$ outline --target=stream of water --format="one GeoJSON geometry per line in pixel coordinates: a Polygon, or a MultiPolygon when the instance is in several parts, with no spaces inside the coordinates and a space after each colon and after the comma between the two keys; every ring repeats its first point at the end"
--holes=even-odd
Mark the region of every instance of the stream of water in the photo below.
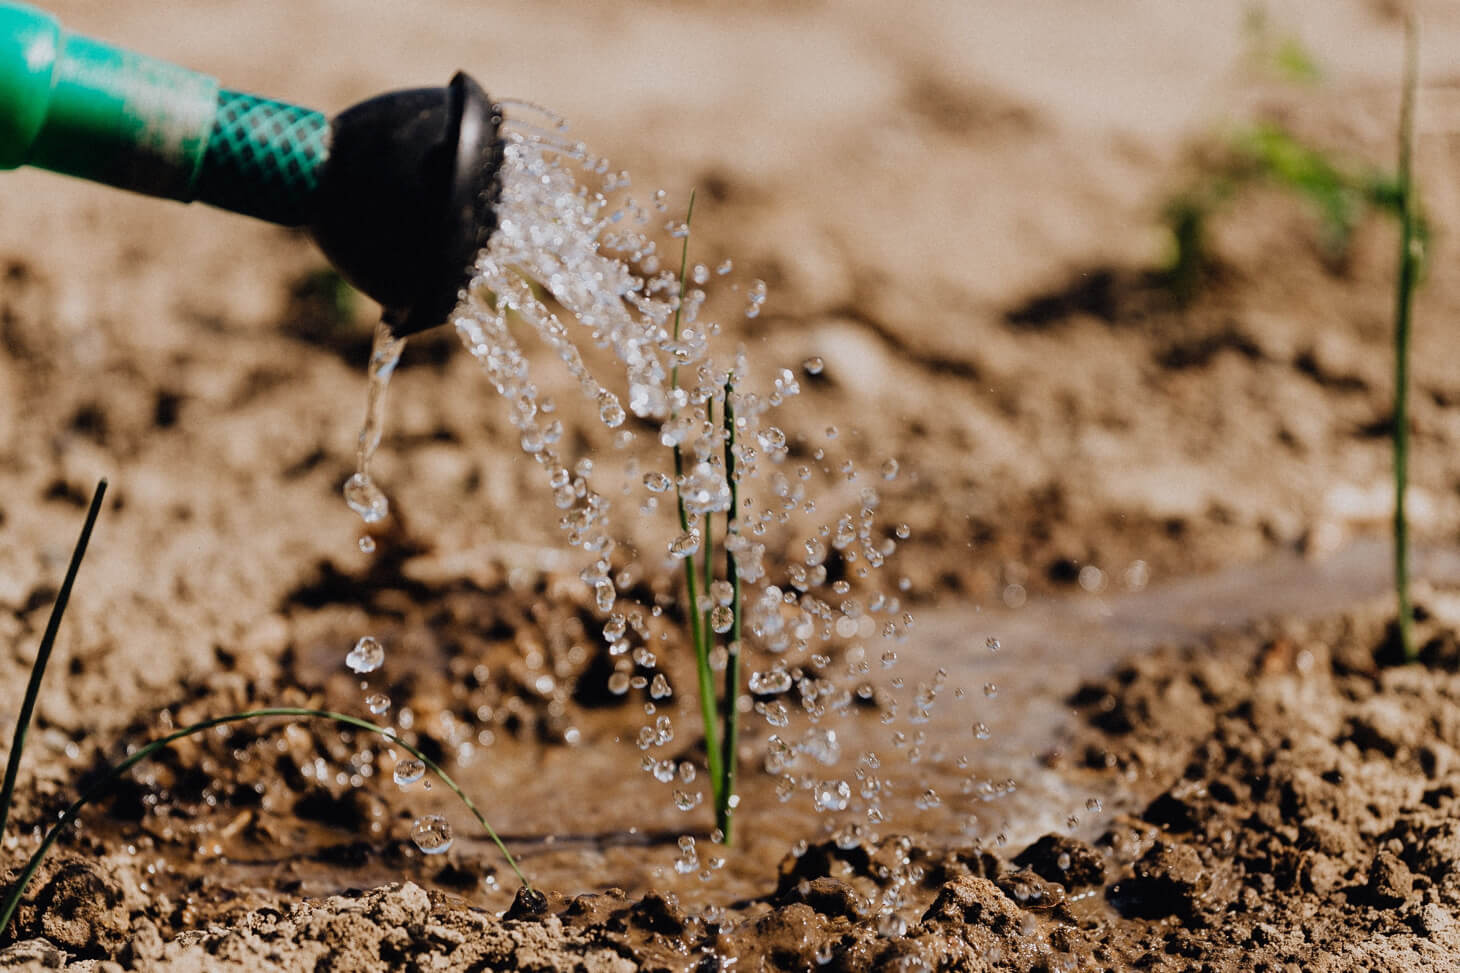
{"type": "MultiPolygon", "coordinates": [[[[900,472],[890,456],[869,474],[839,452],[835,427],[805,434],[775,418],[800,392],[798,371],[754,364],[743,349],[717,350],[723,313],[758,316],[768,296],[764,282],[723,281],[734,269],[727,259],[711,267],[688,261],[692,198],[683,222],[672,216],[663,191],[635,200],[628,177],[555,130],[509,125],[497,227],[450,322],[507,407],[522,453],[540,468],[542,489],[553,499],[566,545],[584,555],[580,576],[601,615],[602,645],[614,661],[607,691],[641,700],[641,723],[617,730],[637,742],[640,785],[683,816],[708,804],[719,748],[706,767],[684,757],[685,738],[700,731],[692,704],[718,696],[720,678],[739,686],[732,703],[771,732],[745,734],[775,778],[775,803],[805,803],[818,813],[854,816],[875,833],[888,787],[879,769],[883,746],[906,750],[915,763],[926,746],[928,713],[947,676],[912,685],[891,671],[915,620],[902,606],[895,580],[882,573],[908,529],[889,520],[877,486],[900,472]],[[606,451],[633,452],[632,461],[597,469],[605,454],[568,455],[564,407],[539,392],[536,363],[520,343],[529,334],[566,370],[596,423],[611,434],[606,451]],[[674,686],[658,656],[695,647],[707,661],[696,685],[674,686]],[[869,705],[882,713],[883,741],[847,735],[841,724],[869,705]],[[780,574],[767,563],[768,544],[798,553],[780,574]],[[688,610],[688,633],[673,622],[677,604],[688,610]],[[680,259],[667,261],[659,246],[666,236],[680,259]],[[588,349],[612,362],[590,369],[588,349]],[[638,584],[647,579],[657,594],[646,598],[638,584]],[[689,600],[673,589],[684,577],[689,600]],[[714,283],[726,284],[717,303],[714,283]]],[[[386,388],[405,344],[383,328],[376,335],[357,471],[345,486],[347,503],[370,525],[388,516],[389,503],[368,469],[383,430],[386,388]]],[[[675,867],[704,877],[725,863],[724,855],[701,855],[687,836],[675,867]]],[[[367,635],[346,660],[356,673],[369,673],[385,662],[380,644],[367,635]]],[[[800,374],[816,374],[824,366],[811,359],[800,374]]],[[[942,801],[929,786],[926,801],[942,801]]]]}
{"type": "MultiPolygon", "coordinates": [[[[1064,715],[1063,699],[1076,682],[1121,655],[1271,612],[1293,615],[1340,606],[1358,590],[1377,590],[1373,551],[1320,566],[1286,563],[1133,594],[1032,604],[1018,611],[948,610],[917,620],[901,604],[895,553],[908,531],[884,505],[878,486],[901,472],[891,456],[868,472],[838,452],[838,429],[798,430],[793,405],[801,377],[821,371],[820,360],[767,369],[739,348],[720,353],[723,313],[758,316],[767,298],[765,284],[734,285],[728,261],[713,269],[659,252],[664,234],[685,254],[691,226],[671,215],[663,192],[634,200],[628,178],[556,132],[509,135],[496,230],[450,322],[503,401],[525,457],[538,468],[567,546],[582,553],[581,580],[601,616],[601,647],[614,660],[606,688],[626,705],[581,716],[574,747],[504,740],[460,774],[469,791],[512,796],[493,817],[526,851],[532,875],[559,888],[687,886],[728,897],[760,891],[776,860],[798,841],[830,834],[847,841],[913,831],[1015,846],[1047,831],[1076,831],[1106,808],[1110,795],[1082,792],[1034,759],[1064,715]],[[747,672],[734,701],[743,714],[740,810],[745,836],[730,853],[706,841],[707,767],[686,750],[702,731],[697,696],[715,692],[714,684],[672,685],[659,654],[693,651],[676,617],[713,629],[710,659],[717,679],[743,657],[747,672]],[[569,456],[571,409],[540,393],[537,363],[519,340],[530,334],[569,375],[606,447],[569,456]],[[695,602],[679,613],[686,577],[695,602]],[[658,444],[656,462],[637,446],[658,444]]],[[[405,343],[381,329],[371,357],[369,407],[346,500],[370,524],[386,518],[390,506],[368,470],[383,429],[385,390],[405,343]]],[[[447,818],[432,814],[418,820],[414,832],[423,851],[442,852],[453,845],[447,818]]],[[[366,635],[348,663],[362,675],[389,662],[384,647],[366,635]]]]}

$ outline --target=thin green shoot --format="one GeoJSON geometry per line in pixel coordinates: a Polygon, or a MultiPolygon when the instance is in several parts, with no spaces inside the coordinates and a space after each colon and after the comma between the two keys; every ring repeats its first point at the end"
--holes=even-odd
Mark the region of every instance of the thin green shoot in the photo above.
{"type": "Polygon", "coordinates": [[[381,736],[391,744],[400,747],[420,761],[462,801],[503,855],[523,886],[531,890],[530,884],[501,839],[477,806],[443,768],[424,753],[402,740],[393,730],[347,714],[310,708],[276,707],[236,713],[203,720],[148,743],[111,768],[94,784],[68,807],[47,832],[27,863],[0,910],[0,934],[6,929],[20,903],[25,890],[48,852],[68,825],[76,819],[82,809],[102,795],[133,766],[180,740],[222,725],[272,717],[285,717],[323,719],[381,736]]]}
{"type": "Polygon", "coordinates": [[[726,845],[731,843],[738,747],[739,712],[738,701],[740,680],[742,621],[741,587],[733,540],[738,534],[739,495],[735,451],[734,376],[732,372],[724,387],[723,416],[725,473],[730,493],[730,505],[727,515],[726,538],[726,578],[732,589],[731,614],[732,619],[727,650],[723,715],[724,727],[722,738],[723,754],[724,784],[720,791],[724,798],[716,804],[717,826],[726,845]]]}
{"type": "MultiPolygon", "coordinates": [[[[706,741],[707,767],[711,782],[713,800],[718,808],[722,798],[723,769],[716,731],[716,701],[710,656],[712,635],[708,617],[701,614],[699,606],[700,588],[695,559],[692,555],[684,559],[687,598],[686,615],[690,629],[690,638],[695,651],[699,700],[706,741]]],[[[688,270],[689,235],[696,195],[691,191],[684,228],[679,279],[680,301],[675,310],[673,322],[673,337],[678,342],[681,329],[683,303],[688,270]]],[[[682,489],[684,462],[681,448],[677,442],[672,449],[678,520],[681,531],[686,535],[691,534],[692,526],[684,500],[682,489]]],[[[678,392],[678,365],[671,368],[671,392],[678,392]]],[[[700,539],[701,546],[708,551],[711,539],[706,528],[700,539]]],[[[676,409],[671,418],[678,418],[676,409]]],[[[705,587],[708,596],[708,581],[705,587]]]]}
{"type": "Polygon", "coordinates": [[[1392,438],[1395,493],[1393,522],[1394,571],[1397,602],[1397,626],[1403,659],[1413,662],[1417,657],[1412,630],[1413,614],[1409,582],[1409,546],[1406,498],[1408,475],[1409,427],[1408,416],[1409,362],[1412,301],[1423,253],[1422,239],[1416,233],[1416,190],[1412,167],[1414,137],[1413,120],[1418,67],[1418,30],[1415,13],[1406,18],[1404,77],[1400,112],[1397,183],[1400,221],[1400,239],[1396,288],[1394,397],[1392,438]]]}
{"type": "MultiPolygon", "coordinates": [[[[96,486],[84,524],[75,546],[62,584],[58,593],[33,664],[14,733],[3,783],[0,787],[0,836],[4,835],[7,824],[19,767],[37,697],[69,599],[72,588],[103,502],[108,482],[103,478],[96,486]]],[[[0,932],[5,924],[0,921],[0,932]]]]}

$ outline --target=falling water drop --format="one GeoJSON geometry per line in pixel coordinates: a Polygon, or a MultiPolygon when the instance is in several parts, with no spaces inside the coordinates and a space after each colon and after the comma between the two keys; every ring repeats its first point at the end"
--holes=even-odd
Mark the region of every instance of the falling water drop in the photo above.
{"type": "Polygon", "coordinates": [[[617,397],[611,392],[606,390],[599,393],[598,398],[599,414],[603,423],[610,428],[617,428],[625,421],[625,413],[617,397]]]}
{"type": "Polygon", "coordinates": [[[355,645],[347,655],[345,660],[347,667],[356,673],[361,674],[369,673],[381,667],[385,658],[385,652],[381,643],[373,637],[366,636],[359,639],[355,645]]]}
{"type": "Polygon", "coordinates": [[[366,473],[357,472],[348,479],[343,490],[346,503],[367,523],[376,523],[385,519],[389,512],[389,501],[385,494],[366,473]]]}
{"type": "Polygon", "coordinates": [[[423,762],[415,758],[404,758],[396,762],[393,773],[393,778],[398,785],[407,786],[421,779],[425,772],[425,766],[423,762]]]}
{"type": "Polygon", "coordinates": [[[441,815],[427,815],[415,821],[411,831],[411,839],[421,851],[430,855],[442,854],[451,848],[454,838],[450,823],[441,815]]]}
{"type": "Polygon", "coordinates": [[[700,549],[700,533],[696,530],[692,529],[674,538],[669,544],[668,549],[670,556],[679,559],[684,559],[694,556],[700,549]]]}
{"type": "Polygon", "coordinates": [[[714,632],[721,634],[729,632],[734,624],[734,612],[730,607],[723,605],[716,605],[711,612],[711,623],[714,632]]]}

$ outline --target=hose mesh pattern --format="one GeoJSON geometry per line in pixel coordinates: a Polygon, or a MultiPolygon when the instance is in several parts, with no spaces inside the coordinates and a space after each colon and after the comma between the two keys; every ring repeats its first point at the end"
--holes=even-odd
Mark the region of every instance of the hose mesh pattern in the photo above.
{"type": "Polygon", "coordinates": [[[219,92],[217,111],[195,185],[196,200],[291,227],[309,222],[311,198],[328,155],[329,123],[324,115],[308,109],[226,89],[219,92]]]}

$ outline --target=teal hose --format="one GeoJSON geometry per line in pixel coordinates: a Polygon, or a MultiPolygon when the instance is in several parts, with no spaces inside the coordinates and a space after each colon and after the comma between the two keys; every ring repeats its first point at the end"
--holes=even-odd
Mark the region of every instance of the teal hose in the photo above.
{"type": "Polygon", "coordinates": [[[0,170],[30,165],[146,194],[188,202],[198,201],[284,225],[304,225],[313,219],[312,201],[329,154],[330,123],[323,113],[222,88],[215,78],[65,31],[49,14],[22,4],[0,3],[0,170]]]}
{"type": "Polygon", "coordinates": [[[68,32],[51,15],[27,5],[0,1],[0,170],[30,165],[154,196],[205,203],[281,225],[305,227],[345,279],[381,304],[398,335],[443,324],[470,276],[475,255],[495,230],[504,148],[500,111],[471,76],[458,71],[447,86],[390,91],[352,106],[332,118],[307,108],[222,88],[213,77],[68,32]]]}

